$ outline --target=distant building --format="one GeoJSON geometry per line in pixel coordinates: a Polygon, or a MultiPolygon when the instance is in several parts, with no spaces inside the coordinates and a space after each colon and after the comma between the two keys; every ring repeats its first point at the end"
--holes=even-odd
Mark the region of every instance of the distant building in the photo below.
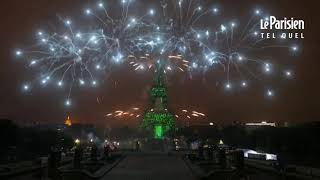
{"type": "Polygon", "coordinates": [[[268,127],[276,127],[276,123],[263,121],[259,123],[246,123],[245,125],[245,129],[248,131],[254,130],[259,128],[268,127]]]}
{"type": "Polygon", "coordinates": [[[244,153],[244,157],[247,158],[252,159],[263,160],[267,160],[267,161],[271,160],[275,161],[277,160],[277,156],[276,154],[272,154],[268,153],[258,152],[254,150],[248,149],[241,149],[244,153]]]}
{"type": "Polygon", "coordinates": [[[72,126],[72,122],[69,116],[68,115],[67,119],[66,119],[64,124],[67,126],[70,126],[68,127],[72,126]]]}
{"type": "Polygon", "coordinates": [[[269,122],[263,121],[259,123],[247,123],[244,125],[249,126],[258,126],[256,127],[267,126],[276,127],[276,123],[269,122]]]}
{"type": "Polygon", "coordinates": [[[69,136],[75,139],[78,138],[81,140],[87,140],[91,139],[97,135],[97,128],[92,124],[86,124],[74,123],[70,126],[67,126],[60,130],[63,130],[64,134],[69,136]]]}

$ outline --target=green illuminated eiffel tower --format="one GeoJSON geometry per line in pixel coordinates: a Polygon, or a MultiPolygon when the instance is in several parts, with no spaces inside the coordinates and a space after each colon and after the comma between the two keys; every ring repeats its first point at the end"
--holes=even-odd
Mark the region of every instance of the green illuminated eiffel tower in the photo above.
{"type": "Polygon", "coordinates": [[[170,132],[174,131],[175,123],[174,116],[168,111],[167,106],[167,89],[165,83],[165,78],[163,66],[161,63],[157,63],[156,69],[157,67],[156,75],[154,79],[154,84],[149,91],[149,95],[150,99],[148,108],[147,108],[143,118],[142,126],[148,133],[153,135],[153,137],[157,139],[161,139],[168,136],[170,132]]]}

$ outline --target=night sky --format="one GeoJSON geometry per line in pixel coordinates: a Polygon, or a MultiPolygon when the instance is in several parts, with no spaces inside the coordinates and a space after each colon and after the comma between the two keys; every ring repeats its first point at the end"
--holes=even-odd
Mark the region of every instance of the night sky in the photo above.
{"type": "MultiPolygon", "coordinates": [[[[0,67],[0,81],[1,85],[0,92],[0,118],[8,118],[23,123],[28,122],[61,123],[68,114],[77,122],[96,123],[113,126],[114,122],[105,119],[103,115],[118,109],[128,109],[132,107],[144,108],[148,101],[147,91],[152,83],[152,73],[137,73],[125,66],[116,69],[109,78],[99,88],[75,89],[72,94],[73,104],[69,109],[64,106],[65,94],[54,88],[34,88],[31,93],[25,94],[21,92],[21,84],[36,75],[26,68],[25,64],[14,58],[14,49],[18,47],[26,47],[34,42],[34,34],[40,27],[47,26],[52,27],[57,21],[57,15],[67,16],[72,18],[82,16],[83,8],[96,2],[92,0],[30,0],[26,1],[18,0],[3,0],[1,4],[0,18],[1,22],[0,67]]],[[[286,0],[259,0],[255,1],[245,0],[229,0],[227,1],[215,1],[223,10],[223,17],[249,17],[247,13],[257,7],[268,10],[274,15],[281,17],[293,17],[306,20],[305,39],[299,42],[302,48],[302,52],[298,57],[284,56],[279,62],[292,60],[291,64],[295,73],[293,80],[284,80],[280,78],[274,82],[276,94],[272,99],[266,99],[263,93],[263,82],[252,82],[255,84],[246,91],[236,91],[227,93],[217,86],[213,77],[207,77],[205,81],[202,76],[196,76],[189,80],[179,73],[168,78],[169,101],[170,109],[174,112],[180,109],[191,109],[206,113],[208,117],[201,122],[229,123],[235,121],[272,121],[279,122],[292,121],[297,122],[320,121],[320,87],[319,82],[320,72],[319,51],[316,42],[320,35],[319,26],[319,11],[316,1],[286,0]]],[[[139,121],[125,120],[117,120],[117,125],[128,125],[137,124],[139,121]]],[[[75,18],[75,21],[81,21],[81,18],[75,18]]],[[[194,119],[193,123],[201,123],[194,119]]]]}

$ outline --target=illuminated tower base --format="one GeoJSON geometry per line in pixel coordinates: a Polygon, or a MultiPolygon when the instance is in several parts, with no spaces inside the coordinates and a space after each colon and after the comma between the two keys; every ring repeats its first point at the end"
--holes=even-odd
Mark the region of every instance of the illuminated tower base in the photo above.
{"type": "Polygon", "coordinates": [[[174,117],[169,111],[168,113],[167,104],[167,90],[165,84],[164,70],[163,69],[160,63],[158,63],[157,66],[157,71],[156,76],[154,80],[154,84],[150,90],[149,93],[150,99],[150,103],[144,115],[143,120],[142,127],[151,135],[156,139],[162,139],[167,136],[173,131],[175,127],[175,122],[174,117]]]}

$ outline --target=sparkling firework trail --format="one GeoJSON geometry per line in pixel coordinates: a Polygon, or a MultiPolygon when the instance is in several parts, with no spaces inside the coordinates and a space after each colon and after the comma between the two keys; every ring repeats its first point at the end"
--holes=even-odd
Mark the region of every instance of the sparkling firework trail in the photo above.
{"type": "MultiPolygon", "coordinates": [[[[59,18],[63,23],[64,28],[58,32],[51,33],[42,31],[38,31],[36,35],[37,43],[29,48],[16,50],[15,55],[19,58],[26,58],[28,66],[40,74],[35,82],[25,83],[22,87],[24,91],[29,91],[36,82],[43,86],[47,86],[51,81],[59,87],[68,89],[68,94],[65,101],[65,105],[70,106],[72,102],[70,97],[73,86],[83,87],[89,85],[94,87],[99,85],[99,80],[110,74],[113,67],[127,62],[135,71],[154,70],[156,63],[162,63],[167,71],[176,71],[185,72],[189,74],[201,73],[205,76],[210,71],[222,69],[224,76],[223,80],[225,90],[229,91],[235,88],[247,88],[253,80],[264,80],[264,75],[268,76],[278,71],[278,63],[273,63],[276,59],[270,58],[274,48],[284,49],[294,55],[299,51],[298,45],[286,45],[289,41],[283,37],[276,40],[260,38],[259,19],[269,17],[261,10],[257,9],[249,13],[252,16],[247,23],[243,24],[235,20],[221,23],[223,13],[216,7],[204,6],[202,1],[185,0],[169,1],[164,0],[160,1],[159,12],[155,9],[148,9],[140,16],[131,15],[130,10],[136,8],[133,0],[120,0],[118,8],[113,9],[101,0],[91,8],[86,8],[83,12],[83,16],[89,23],[91,29],[83,30],[83,27],[79,27],[69,18],[59,18]]],[[[294,72],[288,68],[283,71],[283,76],[289,79],[293,77],[294,72]]],[[[271,97],[275,95],[274,89],[267,87],[265,91],[266,96],[271,97]]]]}
{"type": "MultiPolygon", "coordinates": [[[[138,112],[142,109],[138,108],[129,108],[131,109],[123,110],[117,110],[113,112],[109,113],[104,116],[107,118],[115,118],[126,119],[130,119],[141,118],[141,112],[138,112]]],[[[188,118],[189,119],[193,119],[197,118],[197,119],[206,117],[207,116],[203,113],[194,110],[190,110],[182,109],[184,110],[180,110],[176,111],[175,117],[178,119],[184,119],[188,118]]],[[[153,109],[150,110],[153,111],[153,109]]]]}

